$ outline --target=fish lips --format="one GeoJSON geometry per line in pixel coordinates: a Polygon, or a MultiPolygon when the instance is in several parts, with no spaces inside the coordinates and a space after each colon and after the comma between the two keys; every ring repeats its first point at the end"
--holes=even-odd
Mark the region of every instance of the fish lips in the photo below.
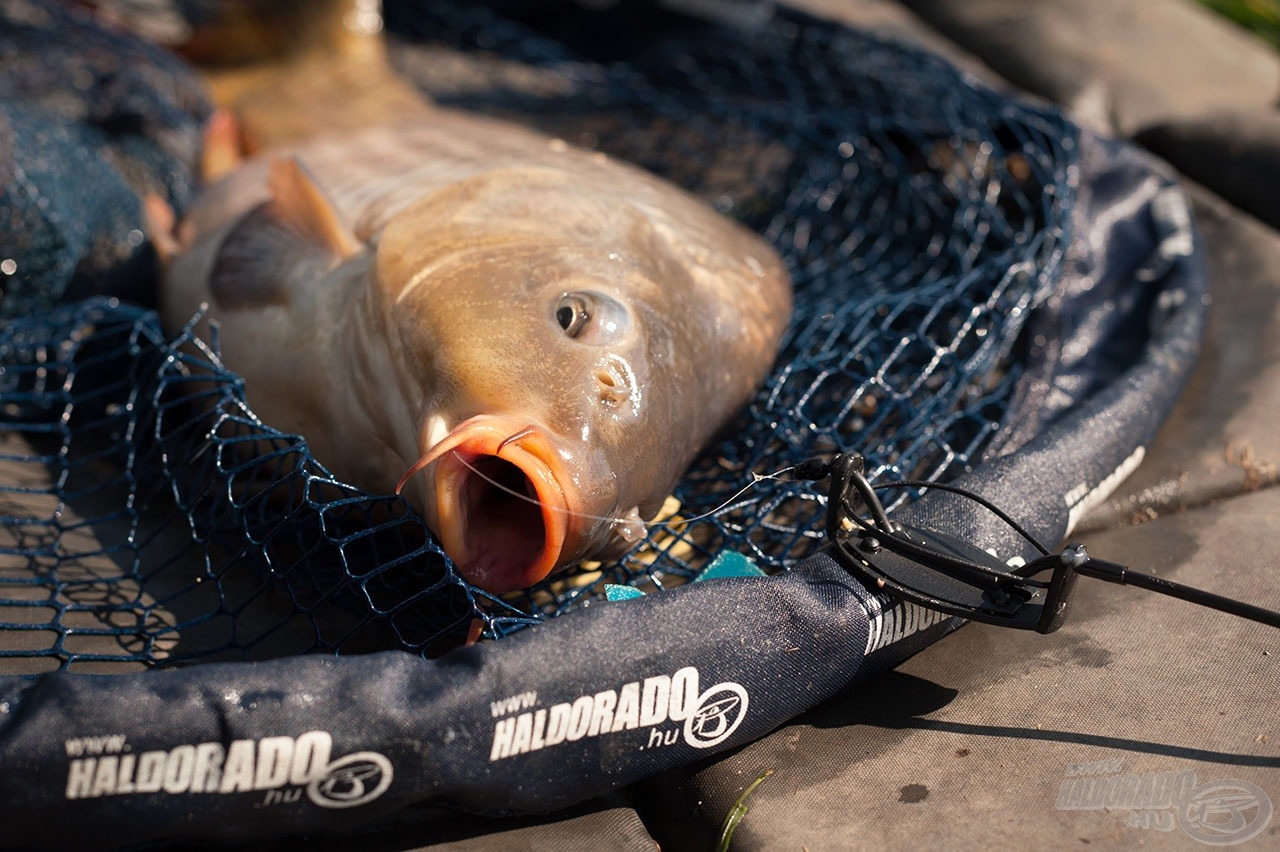
{"type": "Polygon", "coordinates": [[[431,484],[425,508],[429,525],[463,577],[473,585],[492,593],[505,593],[529,587],[575,557],[582,531],[580,520],[573,509],[575,493],[564,462],[545,430],[513,420],[482,415],[464,422],[426,452],[401,483],[425,468],[431,484]]]}

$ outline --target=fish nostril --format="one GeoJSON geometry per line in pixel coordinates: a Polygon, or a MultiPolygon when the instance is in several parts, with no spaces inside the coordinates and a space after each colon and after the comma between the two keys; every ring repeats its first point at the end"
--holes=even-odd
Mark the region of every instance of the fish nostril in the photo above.
{"type": "Polygon", "coordinates": [[[597,384],[599,398],[601,402],[611,406],[619,404],[627,399],[630,394],[630,390],[624,379],[612,370],[605,368],[597,368],[595,372],[595,380],[597,384]]]}

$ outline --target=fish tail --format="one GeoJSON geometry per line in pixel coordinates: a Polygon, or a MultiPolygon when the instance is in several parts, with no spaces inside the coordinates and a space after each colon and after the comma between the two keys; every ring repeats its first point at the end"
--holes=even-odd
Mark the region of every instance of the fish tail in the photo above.
{"type": "Polygon", "coordinates": [[[373,125],[397,121],[427,109],[427,100],[393,71],[385,57],[380,0],[234,0],[214,19],[200,26],[182,51],[201,67],[215,103],[235,116],[244,153],[250,155],[266,148],[281,147],[326,134],[351,132],[373,125]]]}

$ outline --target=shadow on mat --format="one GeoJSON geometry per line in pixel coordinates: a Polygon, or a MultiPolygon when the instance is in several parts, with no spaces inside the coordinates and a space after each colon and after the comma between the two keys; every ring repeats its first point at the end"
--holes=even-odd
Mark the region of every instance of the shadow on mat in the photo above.
{"type": "Polygon", "coordinates": [[[1078,744],[1139,753],[1160,755],[1230,765],[1280,768],[1280,757],[1265,755],[1248,755],[1098,734],[965,722],[936,720],[923,717],[946,706],[959,694],[958,690],[942,686],[926,679],[896,671],[889,671],[861,684],[852,692],[828,702],[796,719],[792,724],[828,728],[870,727],[896,731],[925,730],[976,736],[1078,744]]]}

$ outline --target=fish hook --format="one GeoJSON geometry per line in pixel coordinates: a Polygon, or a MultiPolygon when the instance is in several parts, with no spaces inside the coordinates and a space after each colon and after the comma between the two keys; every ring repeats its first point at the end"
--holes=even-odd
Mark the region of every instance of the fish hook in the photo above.
{"type": "MultiPolygon", "coordinates": [[[[398,496],[402,493],[403,488],[413,476],[420,472],[437,459],[440,454],[437,448],[441,445],[437,443],[417,460],[402,476],[396,485],[394,493],[398,496]]],[[[517,443],[521,440],[536,432],[536,426],[530,425],[517,431],[502,441],[495,450],[494,455],[499,455],[507,445],[517,443]]]]}
{"type": "Polygon", "coordinates": [[[536,426],[530,425],[519,430],[503,440],[498,446],[495,451],[494,455],[500,455],[503,449],[510,444],[517,443],[521,440],[536,432],[536,426]]]}
{"type": "Polygon", "coordinates": [[[396,485],[394,493],[399,497],[404,487],[411,478],[425,468],[435,460],[436,454],[433,448],[420,457],[402,476],[396,485]]]}

